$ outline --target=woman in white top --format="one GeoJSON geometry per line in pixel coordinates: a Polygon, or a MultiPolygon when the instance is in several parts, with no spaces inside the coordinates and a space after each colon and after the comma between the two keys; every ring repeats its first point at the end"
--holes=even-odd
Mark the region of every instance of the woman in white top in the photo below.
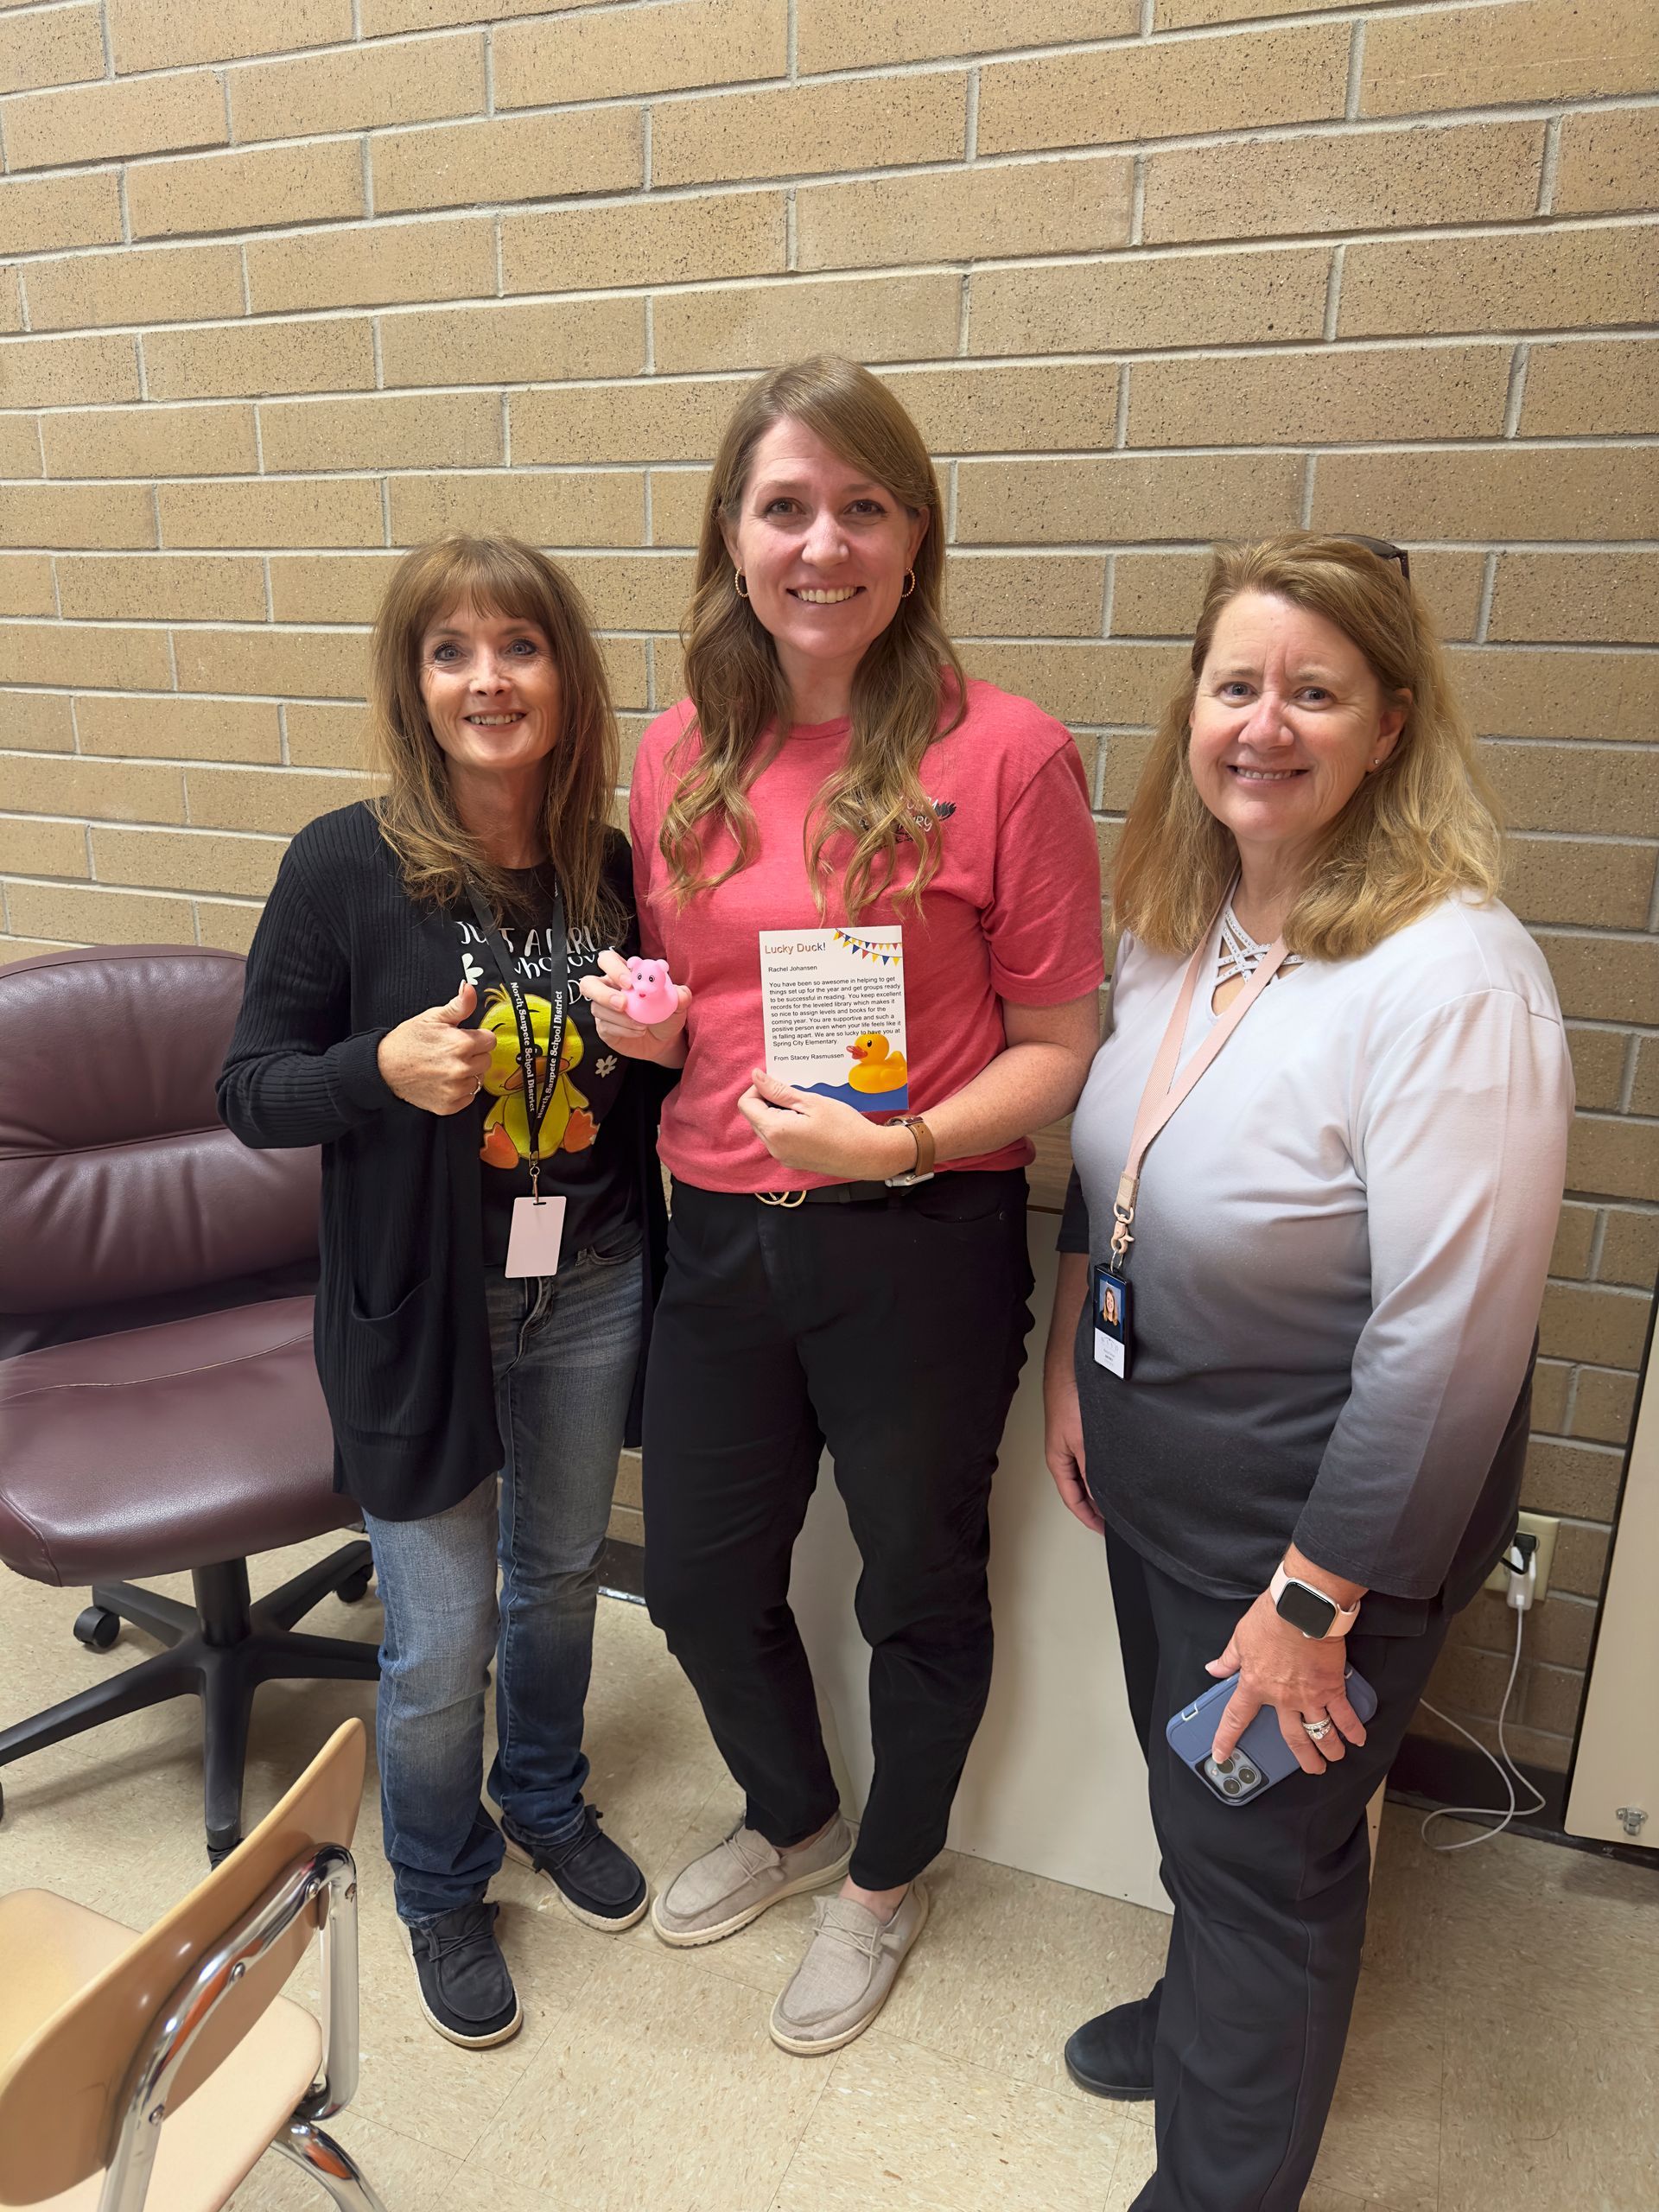
{"type": "Polygon", "coordinates": [[[1049,1464],[1066,1505],[1106,1540],[1125,1666],[1174,1914],[1165,1977],[1151,1996],[1088,2021],[1066,2046],[1072,2079],[1101,2094],[1157,2100],[1159,2164],[1135,2212],[1288,2212],[1300,2202],[1334,2088],[1359,1964],[1370,1870],[1363,1811],[1394,1757],[1454,1613],[1474,1594],[1515,1528],[1537,1314],[1562,1188],[1573,1079],[1559,1007],[1542,956],[1496,896],[1500,834],[1431,624],[1397,547],[1297,533],[1216,556],[1185,681],[1165,714],[1128,819],[1113,887],[1120,939],[1109,1027],[1074,1120],[1074,1176],[1046,1373],[1049,1464]],[[1180,1756],[1165,1724],[1235,1673],[1212,1739],[1180,1756]],[[1346,1681],[1352,1668],[1377,1698],[1366,1726],[1346,1681]]]}

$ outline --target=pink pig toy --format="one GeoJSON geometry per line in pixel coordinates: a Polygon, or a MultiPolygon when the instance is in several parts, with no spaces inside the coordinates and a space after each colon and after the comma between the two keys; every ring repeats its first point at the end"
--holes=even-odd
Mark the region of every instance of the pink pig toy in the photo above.
{"type": "Polygon", "coordinates": [[[678,1007],[678,994],[665,963],[632,957],[626,962],[632,980],[626,995],[626,1011],[632,1020],[644,1027],[660,1022],[674,1014],[678,1007]]]}

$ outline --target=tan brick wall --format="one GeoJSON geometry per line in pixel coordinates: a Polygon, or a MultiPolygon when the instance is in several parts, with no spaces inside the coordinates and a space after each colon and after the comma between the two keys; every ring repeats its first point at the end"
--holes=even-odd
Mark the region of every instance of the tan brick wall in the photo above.
{"type": "MultiPolygon", "coordinates": [[[[1570,1741],[1659,1247],[1658,754],[1659,652],[1659,11],[1647,0],[643,0],[550,10],[532,0],[0,0],[0,956],[58,943],[170,938],[244,946],[288,834],[358,791],[365,628],[395,550],[456,524],[519,531],[565,557],[594,606],[632,736],[677,683],[677,626],[706,461],[742,377],[818,345],[880,363],[924,424],[946,477],[955,543],[950,608],[974,665],[1066,715],[1077,728],[1109,848],[1192,607],[1209,539],[1304,522],[1401,537],[1443,624],[1514,826],[1510,898],[1547,947],[1571,1027],[1582,1109],[1544,1326],[1529,1503],[1564,1516],[1556,1597],[1532,1618],[1517,1743],[1558,1766],[1570,1741]]],[[[1509,1617],[1483,1601],[1441,1670],[1442,1699],[1486,1713],[1502,1685],[1509,1617]]]]}

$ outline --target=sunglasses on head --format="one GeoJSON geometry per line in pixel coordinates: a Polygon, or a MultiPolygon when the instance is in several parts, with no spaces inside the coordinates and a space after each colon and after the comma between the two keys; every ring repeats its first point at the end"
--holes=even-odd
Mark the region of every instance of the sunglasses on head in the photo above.
{"type": "Polygon", "coordinates": [[[1352,543],[1361,545],[1384,561],[1397,563],[1403,580],[1408,581],[1410,574],[1408,557],[1404,549],[1390,542],[1357,533],[1334,533],[1340,542],[1352,543]]]}

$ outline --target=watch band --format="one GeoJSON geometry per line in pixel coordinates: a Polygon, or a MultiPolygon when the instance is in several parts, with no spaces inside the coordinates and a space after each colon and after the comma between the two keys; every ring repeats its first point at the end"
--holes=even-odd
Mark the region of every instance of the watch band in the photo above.
{"type": "Polygon", "coordinates": [[[920,1115],[896,1116],[891,1126],[904,1128],[911,1133],[916,1147],[916,1159],[910,1171],[885,1179],[888,1187],[905,1188],[931,1179],[935,1173],[936,1140],[920,1115]]]}
{"type": "Polygon", "coordinates": [[[1268,1593],[1276,1609],[1287,1589],[1292,1586],[1306,1592],[1319,1603],[1331,1608],[1332,1617],[1330,1624],[1316,1636],[1305,1629],[1300,1631],[1313,1640],[1324,1640],[1344,1635],[1351,1630],[1363,1600],[1357,1600],[1351,1608],[1342,1609],[1329,1594],[1301,1579],[1289,1576],[1281,1562],[1271,1580],[1268,1593]]]}

